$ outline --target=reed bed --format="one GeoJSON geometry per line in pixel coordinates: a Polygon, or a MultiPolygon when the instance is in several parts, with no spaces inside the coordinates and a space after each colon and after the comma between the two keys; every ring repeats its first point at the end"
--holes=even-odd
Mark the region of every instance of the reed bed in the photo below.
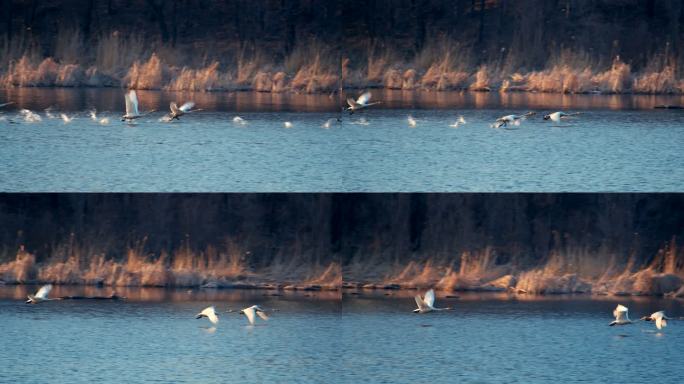
{"type": "Polygon", "coordinates": [[[502,263],[494,250],[489,248],[479,252],[465,252],[455,258],[437,257],[424,260],[412,260],[405,263],[373,263],[365,268],[355,265],[345,269],[345,285],[370,288],[386,288],[425,289],[433,287],[444,291],[503,291],[527,294],[589,293],[603,295],[666,295],[682,297],[684,293],[684,261],[681,248],[677,247],[675,239],[671,240],[646,264],[636,264],[632,255],[607,254],[608,250],[591,251],[579,248],[573,248],[551,252],[546,260],[533,266],[527,266],[519,259],[502,263]]]}
{"type": "Polygon", "coordinates": [[[117,31],[85,41],[79,30],[66,28],[57,33],[51,55],[43,55],[29,35],[16,37],[11,41],[0,42],[0,87],[123,87],[127,88],[201,92],[243,90],[266,92],[329,93],[343,86],[349,89],[384,88],[389,89],[439,91],[465,90],[507,92],[684,94],[684,82],[680,66],[669,53],[656,54],[649,65],[635,70],[630,63],[617,56],[607,63],[584,52],[560,51],[539,68],[530,68],[519,65],[521,53],[502,50],[501,56],[481,61],[473,52],[473,48],[444,37],[432,39],[417,52],[375,43],[350,53],[315,40],[299,43],[284,57],[244,44],[229,44],[217,55],[214,46],[172,48],[158,41],[148,41],[137,35],[126,35],[117,31]]]}

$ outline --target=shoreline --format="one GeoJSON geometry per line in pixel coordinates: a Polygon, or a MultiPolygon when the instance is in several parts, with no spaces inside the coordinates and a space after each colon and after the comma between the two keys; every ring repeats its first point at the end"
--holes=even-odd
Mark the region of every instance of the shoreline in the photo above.
{"type": "MultiPolygon", "coordinates": [[[[359,85],[355,86],[345,86],[342,90],[342,95],[349,97],[365,91],[390,92],[445,95],[450,94],[484,94],[519,95],[580,96],[643,96],[666,97],[684,97],[684,90],[673,92],[659,92],[625,91],[620,92],[595,90],[589,91],[570,92],[530,89],[506,89],[500,88],[484,89],[472,89],[468,87],[459,87],[446,89],[424,88],[412,88],[408,89],[388,87],[380,85],[359,85]]],[[[309,92],[287,89],[280,91],[269,91],[251,87],[240,87],[203,90],[189,89],[147,88],[140,88],[121,85],[104,86],[94,85],[28,85],[26,86],[0,86],[0,92],[5,92],[25,89],[74,90],[119,90],[123,92],[132,89],[139,91],[145,91],[169,93],[216,94],[231,94],[250,93],[267,95],[298,96],[314,96],[333,97],[340,94],[339,88],[333,88],[322,90],[318,92],[309,92]]],[[[668,109],[684,109],[684,104],[680,105],[662,105],[668,109]]]]}
{"type": "Polygon", "coordinates": [[[277,296],[318,293],[325,294],[336,294],[349,297],[359,296],[368,297],[376,296],[389,297],[406,297],[411,298],[416,293],[432,288],[446,299],[459,299],[470,296],[478,297],[485,296],[516,299],[527,298],[572,297],[599,298],[655,298],[684,300],[684,291],[661,294],[650,292],[594,292],[590,291],[576,292],[529,292],[513,289],[495,289],[479,288],[449,289],[427,286],[409,286],[394,284],[365,284],[361,287],[346,283],[340,286],[280,283],[242,283],[214,285],[210,284],[197,285],[159,286],[140,285],[130,286],[116,286],[74,283],[54,283],[46,281],[33,281],[20,283],[0,283],[0,289],[22,289],[28,292],[33,288],[46,284],[51,284],[62,289],[70,291],[78,289],[89,291],[111,291],[113,296],[85,296],[73,295],[59,296],[58,298],[94,299],[111,298],[127,298],[126,295],[119,295],[118,291],[139,291],[154,290],[174,292],[214,292],[218,293],[243,292],[262,292],[264,296],[277,296]]]}
{"type": "Polygon", "coordinates": [[[336,292],[346,295],[353,296],[365,295],[402,296],[429,289],[442,293],[447,298],[459,298],[461,294],[470,295],[480,295],[484,294],[513,296],[514,297],[545,297],[568,296],[599,297],[655,297],[675,299],[684,299],[684,289],[667,293],[650,292],[646,291],[622,292],[595,291],[590,290],[582,291],[556,291],[542,292],[528,291],[511,287],[506,288],[492,287],[447,288],[429,285],[420,286],[403,284],[362,283],[344,283],[340,286],[333,284],[316,284],[289,282],[250,283],[246,282],[222,283],[210,282],[199,285],[128,285],[124,286],[81,283],[64,283],[37,280],[25,282],[8,282],[0,281],[0,289],[4,288],[19,287],[24,288],[40,286],[44,284],[48,284],[69,289],[80,288],[111,291],[141,289],[180,290],[248,291],[279,292],[287,293],[336,292]]]}
{"type": "Polygon", "coordinates": [[[503,69],[496,65],[481,64],[475,67],[456,69],[448,56],[440,59],[436,57],[428,67],[402,62],[392,62],[382,59],[367,58],[368,65],[356,66],[345,56],[339,66],[321,60],[319,52],[312,60],[303,61],[299,66],[287,69],[277,64],[253,63],[223,68],[217,60],[201,68],[182,66],[168,63],[154,52],[147,61],[135,61],[130,65],[116,68],[100,67],[90,64],[70,64],[57,61],[50,56],[39,62],[24,56],[0,73],[0,88],[62,87],[67,88],[110,88],[188,92],[247,91],[280,94],[323,94],[334,95],[346,90],[353,91],[376,89],[411,91],[419,90],[431,92],[458,91],[514,93],[584,94],[684,95],[684,79],[677,76],[675,68],[671,65],[633,71],[631,66],[616,57],[610,67],[594,68],[590,66],[548,65],[542,68],[523,70],[503,69]]]}
{"type": "MultiPolygon", "coordinates": [[[[421,109],[487,109],[491,108],[543,110],[547,109],[570,110],[649,110],[678,111],[684,106],[684,95],[624,94],[572,94],[529,92],[509,92],[505,93],[464,90],[435,91],[419,90],[395,90],[380,88],[372,88],[372,99],[381,103],[368,111],[381,110],[421,109]]],[[[356,97],[362,90],[346,89],[343,94],[273,93],[243,90],[202,92],[194,91],[142,90],[138,94],[144,108],[165,111],[171,101],[193,100],[205,110],[248,112],[276,111],[281,112],[313,112],[340,113],[347,97],[356,97]]],[[[15,87],[11,88],[0,88],[0,103],[13,102],[1,109],[0,113],[22,109],[39,110],[51,108],[69,111],[81,111],[94,108],[100,111],[120,110],[123,106],[124,88],[62,87],[15,87]]]]}

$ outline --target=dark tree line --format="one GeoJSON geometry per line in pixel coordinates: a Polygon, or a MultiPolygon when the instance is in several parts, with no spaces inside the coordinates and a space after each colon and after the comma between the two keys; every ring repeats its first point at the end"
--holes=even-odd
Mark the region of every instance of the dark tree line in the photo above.
{"type": "Polygon", "coordinates": [[[364,35],[371,42],[379,41],[386,45],[405,48],[407,54],[420,50],[429,40],[444,36],[473,50],[477,61],[486,63],[498,60],[503,49],[510,52],[517,65],[531,67],[544,65],[549,57],[561,49],[585,52],[594,59],[609,62],[618,54],[625,60],[638,67],[646,65],[655,54],[666,52],[675,58],[682,58],[682,43],[684,36],[684,3],[677,0],[455,0],[448,1],[427,0],[352,0],[343,2],[345,17],[345,36],[354,36],[360,44],[364,35]]]}
{"type": "MultiPolygon", "coordinates": [[[[609,257],[613,254],[635,255],[640,262],[648,262],[675,237],[680,243],[684,232],[684,196],[676,194],[355,194],[19,194],[0,195],[0,248],[5,260],[13,258],[20,244],[43,260],[73,240],[94,252],[118,259],[124,257],[125,249],[134,246],[146,237],[145,252],[158,255],[162,250],[171,254],[180,247],[187,246],[201,252],[209,245],[219,248],[229,240],[249,254],[248,260],[253,266],[267,265],[279,256],[322,262],[339,261],[346,264],[353,259],[377,257],[403,261],[436,257],[453,258],[465,251],[478,251],[488,247],[495,250],[501,263],[513,260],[524,265],[534,265],[545,260],[551,251],[576,247],[589,251],[603,250],[600,257],[609,257]]],[[[680,263],[684,263],[684,255],[679,250],[680,263]]]]}
{"type": "Polygon", "coordinates": [[[362,59],[370,46],[390,48],[409,59],[435,39],[445,38],[455,41],[472,55],[473,64],[499,62],[505,57],[508,65],[530,69],[544,65],[563,48],[584,53],[597,63],[609,64],[616,55],[639,69],[649,64],[656,55],[665,55],[681,65],[684,30],[684,4],[679,0],[338,0],[103,0],[1,0],[0,5],[0,41],[11,42],[21,38],[39,44],[44,56],[51,56],[60,29],[78,27],[86,44],[115,31],[131,34],[172,47],[181,45],[220,56],[227,46],[237,44],[259,47],[275,57],[284,57],[298,45],[315,40],[341,50],[341,54],[362,59]]]}

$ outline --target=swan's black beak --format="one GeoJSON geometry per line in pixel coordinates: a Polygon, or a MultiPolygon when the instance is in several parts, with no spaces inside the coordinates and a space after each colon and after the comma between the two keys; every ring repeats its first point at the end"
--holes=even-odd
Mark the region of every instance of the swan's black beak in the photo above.
{"type": "Polygon", "coordinates": [[[542,118],[545,120],[549,120],[550,118],[550,116],[548,115],[546,115],[542,118]]]}
{"type": "Polygon", "coordinates": [[[197,314],[199,315],[195,315],[197,316],[194,318],[199,319],[203,316],[201,314],[197,314]]]}

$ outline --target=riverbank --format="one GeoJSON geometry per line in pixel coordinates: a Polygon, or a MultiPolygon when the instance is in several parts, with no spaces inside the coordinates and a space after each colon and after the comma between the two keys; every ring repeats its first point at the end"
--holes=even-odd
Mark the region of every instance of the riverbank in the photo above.
{"type": "Polygon", "coordinates": [[[304,265],[296,263],[279,263],[256,270],[248,267],[236,259],[231,259],[221,255],[210,255],[208,259],[199,261],[197,255],[177,256],[172,263],[165,254],[153,261],[130,250],[124,261],[109,260],[102,256],[92,256],[86,261],[76,256],[69,257],[66,261],[54,261],[37,263],[35,255],[25,252],[19,252],[15,260],[0,264],[0,285],[42,284],[77,285],[107,287],[172,287],[252,289],[306,291],[337,291],[342,285],[342,276],[339,264],[333,262],[326,265],[304,265]]]}
{"type": "Polygon", "coordinates": [[[471,69],[456,69],[449,54],[425,66],[368,58],[366,65],[352,66],[350,59],[343,59],[340,68],[330,63],[329,57],[324,61],[321,57],[330,53],[320,52],[306,60],[299,58],[299,66],[268,64],[252,61],[226,67],[216,60],[205,66],[196,68],[168,64],[154,53],[146,61],[136,61],[128,67],[107,68],[61,63],[49,57],[37,62],[25,56],[10,65],[0,76],[0,87],[62,87],[123,88],[150,90],[208,92],[225,91],[253,91],[266,93],[333,94],[342,88],[352,93],[366,89],[378,89],[434,92],[451,91],[497,92],[502,93],[616,94],[684,95],[684,80],[678,76],[674,67],[666,66],[634,72],[629,65],[616,58],[610,68],[603,69],[586,66],[556,65],[539,70],[523,71],[512,71],[486,65],[471,69]]]}

